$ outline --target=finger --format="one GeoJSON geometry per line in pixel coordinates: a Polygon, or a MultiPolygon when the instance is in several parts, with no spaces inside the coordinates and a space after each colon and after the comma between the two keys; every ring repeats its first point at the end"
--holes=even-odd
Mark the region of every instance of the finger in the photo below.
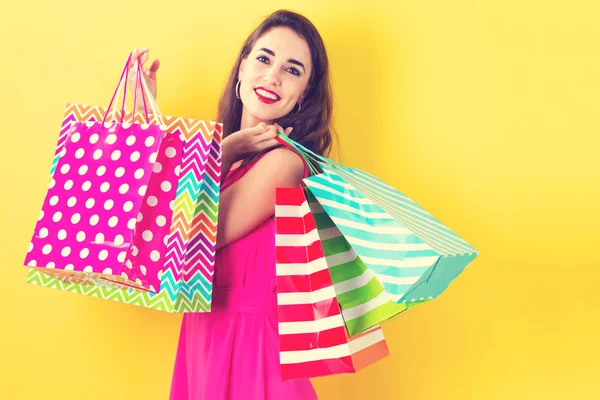
{"type": "Polygon", "coordinates": [[[274,124],[274,125],[277,130],[277,132],[282,132],[283,134],[284,130],[279,124],[275,123],[274,124]]]}
{"type": "Polygon", "coordinates": [[[293,129],[293,127],[289,127],[284,130],[284,134],[289,137],[293,129]]]}
{"type": "Polygon", "coordinates": [[[160,66],[160,60],[157,59],[153,61],[152,62],[148,68],[147,66],[147,70],[146,74],[153,80],[156,81],[156,78],[157,72],[160,66]]]}
{"type": "Polygon", "coordinates": [[[265,150],[279,145],[282,144],[275,139],[270,139],[259,143],[257,146],[259,149],[259,151],[265,150]]]}
{"type": "Polygon", "coordinates": [[[277,130],[274,125],[269,125],[265,131],[257,135],[256,134],[256,138],[257,142],[260,142],[275,138],[277,135],[277,130]]]}

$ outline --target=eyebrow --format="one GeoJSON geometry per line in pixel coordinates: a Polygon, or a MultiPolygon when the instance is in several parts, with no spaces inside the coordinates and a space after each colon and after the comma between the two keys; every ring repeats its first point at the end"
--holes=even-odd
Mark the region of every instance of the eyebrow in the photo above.
{"type": "MultiPolygon", "coordinates": [[[[299,66],[303,68],[304,72],[307,72],[303,63],[295,59],[288,59],[288,62],[299,66]]],[[[275,56],[275,52],[267,48],[262,48],[258,50],[261,51],[263,51],[273,56],[275,56]]]]}

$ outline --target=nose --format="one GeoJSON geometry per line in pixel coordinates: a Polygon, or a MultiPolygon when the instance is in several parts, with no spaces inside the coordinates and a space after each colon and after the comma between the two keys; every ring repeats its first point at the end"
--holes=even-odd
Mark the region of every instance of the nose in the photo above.
{"type": "Polygon", "coordinates": [[[278,86],[281,84],[281,81],[279,73],[279,69],[275,66],[273,66],[265,73],[264,80],[267,85],[278,86]]]}

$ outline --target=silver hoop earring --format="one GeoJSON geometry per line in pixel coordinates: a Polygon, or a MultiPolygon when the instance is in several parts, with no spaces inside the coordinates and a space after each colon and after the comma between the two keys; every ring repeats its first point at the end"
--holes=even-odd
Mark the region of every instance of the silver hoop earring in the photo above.
{"type": "Polygon", "coordinates": [[[297,111],[294,112],[294,114],[299,113],[301,110],[302,105],[301,103],[297,103],[298,107],[297,111]]]}
{"type": "Polygon", "coordinates": [[[241,99],[239,92],[240,88],[241,80],[238,79],[238,81],[236,85],[236,97],[239,99],[241,99]]]}

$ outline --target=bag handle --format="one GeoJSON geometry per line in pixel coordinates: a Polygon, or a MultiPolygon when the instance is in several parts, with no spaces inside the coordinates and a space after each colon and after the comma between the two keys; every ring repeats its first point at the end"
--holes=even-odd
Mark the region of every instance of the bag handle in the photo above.
{"type": "MultiPolygon", "coordinates": [[[[152,112],[156,117],[161,125],[164,125],[164,121],[161,113],[155,100],[151,94],[143,77],[141,68],[140,57],[136,58],[137,75],[136,84],[134,90],[134,110],[132,113],[131,123],[133,123],[135,114],[135,108],[137,104],[137,89],[141,87],[142,99],[144,103],[144,110],[146,118],[146,122],[150,124],[150,120],[146,100],[146,96],[152,112]]],[[[117,87],[114,92],[103,119],[102,124],[106,122],[107,118],[112,115],[111,121],[112,120],[116,119],[116,113],[117,109],[112,107],[115,100],[121,92],[121,88],[123,87],[123,96],[121,108],[121,115],[119,121],[122,125],[125,114],[125,107],[127,95],[127,84],[129,80],[129,70],[133,53],[130,53],[121,74],[117,87]]]]}

